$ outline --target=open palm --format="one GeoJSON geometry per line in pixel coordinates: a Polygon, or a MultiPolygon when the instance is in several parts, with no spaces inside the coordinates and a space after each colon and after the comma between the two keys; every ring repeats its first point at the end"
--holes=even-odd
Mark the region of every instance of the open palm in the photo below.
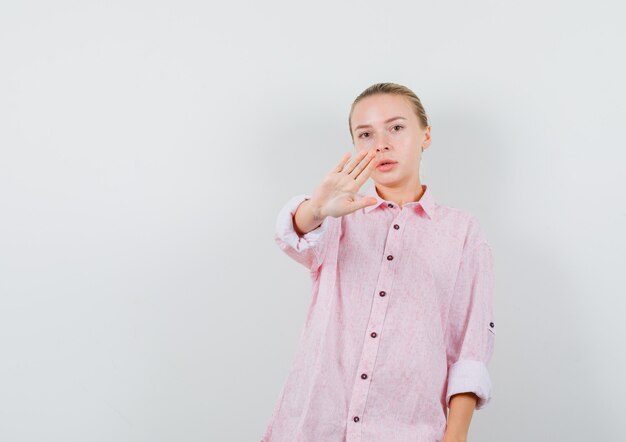
{"type": "Polygon", "coordinates": [[[357,193],[375,168],[376,163],[375,158],[376,152],[372,150],[363,150],[352,159],[350,153],[344,154],[340,161],[324,178],[311,197],[320,208],[320,214],[324,216],[340,217],[353,212],[361,208],[375,204],[377,200],[372,197],[359,197],[357,193]]]}

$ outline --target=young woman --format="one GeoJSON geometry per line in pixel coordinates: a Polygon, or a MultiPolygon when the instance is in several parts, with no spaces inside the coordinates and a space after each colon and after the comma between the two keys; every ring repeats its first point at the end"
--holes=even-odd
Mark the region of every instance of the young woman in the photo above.
{"type": "Polygon", "coordinates": [[[493,261],[491,249],[476,218],[469,212],[438,203],[427,185],[421,182],[419,172],[422,153],[431,143],[430,127],[420,100],[409,88],[391,83],[380,83],[367,88],[353,103],[349,117],[349,129],[357,153],[353,159],[347,152],[322,180],[313,193],[294,196],[284,205],[277,218],[275,240],[284,252],[309,270],[313,288],[309,309],[290,372],[283,387],[262,440],[266,442],[299,441],[332,442],[376,442],[399,441],[447,442],[466,441],[473,410],[483,408],[491,401],[491,382],[487,366],[494,350],[493,261]],[[362,192],[359,191],[369,176],[375,183],[362,192]]]}

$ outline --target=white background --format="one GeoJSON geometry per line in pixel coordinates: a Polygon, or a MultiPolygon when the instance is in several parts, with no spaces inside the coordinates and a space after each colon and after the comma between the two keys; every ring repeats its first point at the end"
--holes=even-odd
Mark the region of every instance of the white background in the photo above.
{"type": "Polygon", "coordinates": [[[431,120],[433,143],[423,156],[422,179],[439,202],[471,211],[482,222],[495,256],[497,341],[490,369],[495,391],[489,407],[473,414],[469,442],[626,441],[623,423],[626,270],[625,85],[623,8],[621,2],[541,1],[462,2],[295,2],[107,1],[3,2],[0,6],[0,440],[4,442],[57,441],[260,441],[287,374],[308,306],[310,285],[307,271],[281,253],[272,238],[277,212],[292,194],[309,192],[351,146],[347,122],[351,101],[371,83],[389,81],[407,85],[421,98],[431,120]]]}

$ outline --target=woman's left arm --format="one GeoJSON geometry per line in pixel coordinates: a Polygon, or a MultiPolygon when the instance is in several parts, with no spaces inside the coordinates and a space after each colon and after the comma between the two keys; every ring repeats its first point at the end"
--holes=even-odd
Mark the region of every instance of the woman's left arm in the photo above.
{"type": "Polygon", "coordinates": [[[450,400],[450,404],[446,429],[443,442],[466,442],[470,424],[477,400],[477,396],[473,393],[460,393],[452,396],[450,400]]]}
{"type": "Polygon", "coordinates": [[[468,231],[468,238],[462,255],[450,304],[446,332],[446,345],[448,368],[448,374],[445,399],[449,412],[444,442],[466,441],[470,422],[474,411],[485,408],[491,399],[492,387],[489,371],[487,367],[494,350],[495,336],[494,307],[494,261],[490,244],[486,241],[479,223],[473,218],[468,231]]]}

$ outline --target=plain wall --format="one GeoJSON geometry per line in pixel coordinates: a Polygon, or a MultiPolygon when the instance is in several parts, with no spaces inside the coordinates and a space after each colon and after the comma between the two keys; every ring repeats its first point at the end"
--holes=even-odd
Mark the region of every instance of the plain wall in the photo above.
{"type": "Polygon", "coordinates": [[[3,2],[0,8],[0,436],[2,442],[167,441],[260,441],[291,363],[308,306],[311,286],[307,270],[282,253],[272,239],[276,213],[292,194],[312,192],[322,177],[352,147],[347,121],[351,101],[371,83],[389,81],[407,85],[421,98],[431,120],[433,141],[423,158],[422,177],[438,202],[471,211],[482,222],[494,252],[496,276],[495,315],[499,329],[490,370],[494,387],[491,406],[473,414],[469,442],[604,441],[626,440],[622,419],[626,276],[626,158],[623,134],[625,111],[624,8],[621,2],[544,1],[414,2],[263,2],[139,1],[107,2],[3,2]]]}

